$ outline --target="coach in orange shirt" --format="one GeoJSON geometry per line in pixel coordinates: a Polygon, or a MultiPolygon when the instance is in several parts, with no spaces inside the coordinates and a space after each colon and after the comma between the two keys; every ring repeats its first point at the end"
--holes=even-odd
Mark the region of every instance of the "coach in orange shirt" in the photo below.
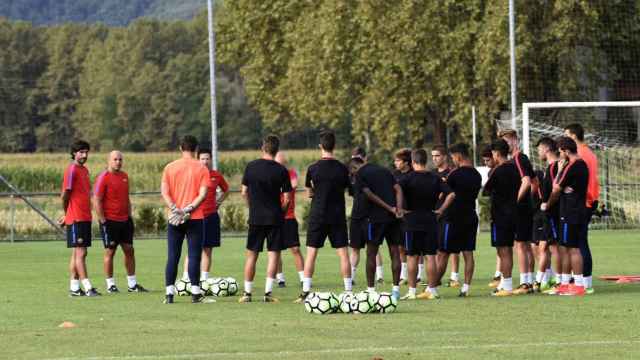
{"type": "Polygon", "coordinates": [[[183,240],[187,236],[189,265],[188,271],[191,285],[192,303],[214,302],[214,300],[205,298],[200,289],[200,268],[202,248],[202,234],[204,214],[201,204],[207,195],[207,190],[210,185],[209,172],[195,157],[198,143],[194,136],[186,136],[182,139],[180,147],[182,154],[181,158],[170,163],[165,168],[162,176],[161,189],[162,196],[170,211],[168,229],[168,256],[165,274],[166,295],[165,304],[173,303],[175,291],[175,284],[183,240]]]}
{"type": "Polygon", "coordinates": [[[69,267],[71,274],[69,296],[96,296],[100,295],[88,279],[86,264],[87,248],[91,246],[91,224],[92,218],[90,196],[91,188],[88,169],[84,166],[88,158],[90,147],[86,141],[78,140],[72,144],[70,152],[73,162],[65,169],[61,194],[62,204],[65,215],[58,220],[59,224],[65,226],[67,231],[67,247],[72,249],[69,267]],[[84,288],[84,293],[80,288],[80,282],[84,288]]]}
{"type": "MultiPolygon", "coordinates": [[[[598,161],[596,156],[584,141],[584,129],[580,124],[575,123],[566,126],[564,129],[564,134],[574,140],[577,144],[577,151],[578,155],[586,164],[588,169],[589,177],[586,199],[586,205],[588,213],[588,217],[587,221],[590,222],[593,213],[597,210],[600,191],[598,172],[598,161]]],[[[585,238],[580,244],[580,248],[583,259],[584,286],[587,294],[592,294],[594,291],[592,285],[592,273],[593,265],[591,252],[588,243],[588,237],[585,233],[585,238]]]]}
{"type": "Polygon", "coordinates": [[[96,177],[93,197],[95,210],[98,220],[105,250],[103,263],[108,293],[119,293],[118,289],[113,278],[113,260],[118,244],[122,248],[127,275],[128,292],[148,292],[145,288],[138,284],[135,273],[135,258],[133,245],[134,225],[131,213],[131,205],[129,195],[129,183],[128,174],[121,170],[123,163],[123,154],[118,151],[112,151],[108,157],[108,168],[96,177]]]}

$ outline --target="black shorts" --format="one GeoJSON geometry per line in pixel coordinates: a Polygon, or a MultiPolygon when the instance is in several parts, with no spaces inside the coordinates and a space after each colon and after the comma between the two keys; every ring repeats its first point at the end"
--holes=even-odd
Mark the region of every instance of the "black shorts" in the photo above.
{"type": "Polygon", "coordinates": [[[477,232],[478,226],[478,217],[473,217],[468,223],[458,223],[451,221],[444,221],[440,223],[439,231],[439,250],[451,254],[459,253],[465,251],[475,251],[476,247],[477,232]]]}
{"type": "Polygon", "coordinates": [[[133,244],[134,228],[133,221],[130,219],[126,221],[117,221],[107,220],[102,224],[100,226],[100,231],[103,243],[105,249],[115,249],[120,244],[133,244]]]}
{"type": "Polygon", "coordinates": [[[397,221],[394,221],[389,223],[374,223],[368,222],[367,227],[367,241],[379,246],[382,244],[384,239],[388,240],[387,241],[388,245],[402,245],[402,233],[401,223],[397,221]]]}
{"type": "Polygon", "coordinates": [[[533,215],[527,212],[519,212],[516,217],[515,232],[515,240],[521,242],[528,242],[532,241],[533,225],[533,215]]]}
{"type": "Polygon", "coordinates": [[[560,236],[560,245],[565,247],[572,248],[580,248],[580,243],[585,242],[587,238],[588,224],[570,224],[562,221],[560,228],[561,233],[560,236]]]}
{"type": "Polygon", "coordinates": [[[491,245],[494,247],[513,247],[515,236],[516,229],[515,224],[509,223],[501,224],[491,223],[491,245]]]}
{"type": "Polygon", "coordinates": [[[265,240],[266,240],[268,251],[280,251],[283,249],[282,238],[282,224],[278,225],[249,225],[247,244],[246,249],[257,252],[262,252],[265,240]]]}
{"type": "Polygon", "coordinates": [[[322,248],[327,237],[329,238],[332,248],[342,248],[348,246],[348,233],[346,224],[318,224],[310,223],[308,227],[307,236],[307,246],[315,248],[322,248]]]}
{"type": "Polygon", "coordinates": [[[296,219],[285,219],[282,229],[282,241],[283,249],[286,249],[300,246],[299,235],[299,228],[298,223],[296,219]]]}
{"type": "Polygon", "coordinates": [[[558,218],[550,215],[546,213],[539,213],[534,216],[533,221],[533,242],[537,243],[541,241],[545,241],[551,244],[558,242],[559,229],[558,228],[558,218]]]}
{"type": "Polygon", "coordinates": [[[75,222],[70,225],[66,225],[67,233],[67,248],[82,247],[91,247],[92,234],[91,233],[91,221],[85,222],[75,222]]]}
{"type": "Polygon", "coordinates": [[[435,228],[430,231],[404,231],[404,240],[403,245],[408,256],[435,255],[437,251],[437,237],[435,228]]]}
{"type": "Polygon", "coordinates": [[[368,223],[366,219],[355,219],[351,218],[349,225],[349,247],[356,249],[361,249],[366,246],[367,236],[367,223],[368,223]]]}
{"type": "Polygon", "coordinates": [[[202,246],[206,248],[210,248],[219,247],[221,244],[221,236],[220,219],[219,215],[216,211],[215,213],[211,214],[203,219],[203,223],[202,246]]]}

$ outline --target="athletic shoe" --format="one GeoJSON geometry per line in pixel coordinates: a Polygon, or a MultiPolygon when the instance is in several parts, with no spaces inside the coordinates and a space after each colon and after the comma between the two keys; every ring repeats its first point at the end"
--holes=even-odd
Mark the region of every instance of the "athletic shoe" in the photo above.
{"type": "Polygon", "coordinates": [[[92,297],[101,296],[101,295],[97,290],[96,288],[92,288],[85,292],[85,296],[92,297]]]}
{"type": "Polygon", "coordinates": [[[394,299],[399,300],[400,296],[400,291],[398,290],[392,290],[391,294],[392,298],[396,298],[394,299]]]}
{"type": "Polygon", "coordinates": [[[491,295],[497,297],[505,297],[513,295],[513,291],[510,291],[502,289],[495,289],[497,290],[493,291],[491,295]]]}
{"type": "Polygon", "coordinates": [[[488,287],[493,288],[497,288],[499,286],[501,279],[501,278],[499,275],[498,277],[494,277],[490,283],[489,282],[488,287]]]}
{"type": "Polygon", "coordinates": [[[454,280],[450,279],[446,285],[448,287],[455,288],[459,288],[461,287],[461,283],[457,280],[454,280]]]}
{"type": "Polygon", "coordinates": [[[591,295],[595,293],[595,291],[593,287],[589,287],[591,288],[585,288],[585,294],[587,295],[591,295]]]}
{"type": "Polygon", "coordinates": [[[285,281],[279,281],[278,283],[278,287],[281,288],[285,288],[286,286],[286,285],[285,281]]]}
{"type": "Polygon", "coordinates": [[[541,288],[541,283],[536,281],[535,283],[534,281],[533,288],[533,292],[539,293],[541,288]]]}
{"type": "Polygon", "coordinates": [[[441,296],[432,294],[430,291],[424,291],[416,296],[417,299],[436,300],[441,298],[439,297],[441,296]]]}
{"type": "Polygon", "coordinates": [[[85,293],[81,290],[79,289],[74,291],[70,290],[69,291],[69,297],[80,297],[85,295],[85,293]]]}
{"type": "Polygon", "coordinates": [[[577,286],[573,284],[570,284],[566,289],[566,290],[559,292],[558,295],[565,296],[584,296],[585,294],[585,288],[582,286],[577,286]]]}
{"type": "Polygon", "coordinates": [[[468,291],[466,292],[460,291],[459,295],[457,296],[462,298],[466,297],[469,297],[470,295],[468,291]]]}
{"type": "Polygon", "coordinates": [[[553,287],[555,285],[559,285],[560,283],[555,280],[555,276],[554,276],[550,278],[549,282],[548,282],[550,287],[553,287]]]}
{"type": "Polygon", "coordinates": [[[278,301],[280,300],[274,297],[273,297],[271,292],[267,293],[265,293],[263,298],[264,302],[276,303],[280,302],[278,301]]]}
{"type": "Polygon", "coordinates": [[[137,284],[133,286],[135,287],[130,287],[128,288],[128,292],[150,292],[139,284],[137,284]]]}
{"type": "Polygon", "coordinates": [[[119,293],[119,289],[114,285],[112,285],[107,289],[107,293],[119,293]]]}
{"type": "Polygon", "coordinates": [[[416,300],[417,298],[415,293],[407,293],[407,294],[400,298],[400,300],[416,300]]]}
{"type": "Polygon", "coordinates": [[[214,303],[217,301],[216,300],[211,298],[207,298],[204,294],[200,293],[201,294],[193,295],[192,296],[192,303],[214,303]]]}
{"type": "Polygon", "coordinates": [[[309,294],[309,292],[302,292],[294,302],[295,303],[303,303],[306,298],[309,294]]]}
{"type": "Polygon", "coordinates": [[[566,291],[569,285],[564,285],[560,284],[553,287],[549,290],[545,291],[545,294],[552,295],[557,295],[561,292],[566,291]]]}
{"type": "Polygon", "coordinates": [[[166,294],[165,300],[162,302],[165,304],[173,304],[174,302],[174,295],[170,294],[168,294],[167,296],[166,294]]]}
{"type": "Polygon", "coordinates": [[[514,290],[513,291],[513,295],[522,295],[530,293],[530,285],[526,284],[521,284],[514,290]]]}
{"type": "Polygon", "coordinates": [[[252,297],[250,293],[248,293],[244,292],[242,296],[239,298],[238,302],[241,303],[248,303],[252,301],[252,297]]]}
{"type": "Polygon", "coordinates": [[[543,293],[547,291],[548,290],[549,290],[554,286],[549,282],[544,282],[540,284],[539,292],[543,293]]]}

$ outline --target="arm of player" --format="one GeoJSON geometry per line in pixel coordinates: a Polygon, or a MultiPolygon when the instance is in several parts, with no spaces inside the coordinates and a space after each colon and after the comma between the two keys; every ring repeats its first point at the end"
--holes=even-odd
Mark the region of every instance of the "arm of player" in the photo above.
{"type": "Polygon", "coordinates": [[[245,201],[248,207],[249,205],[250,207],[250,201],[248,193],[248,188],[246,185],[242,185],[241,188],[241,195],[242,197],[245,201]]]}
{"type": "Polygon", "coordinates": [[[395,211],[395,213],[396,217],[401,218],[404,214],[404,207],[403,209],[404,204],[403,203],[404,197],[403,193],[402,188],[399,184],[395,184],[394,187],[396,199],[396,203],[397,205],[395,211]]]}
{"type": "Polygon", "coordinates": [[[282,208],[283,212],[287,212],[289,205],[291,201],[291,196],[292,192],[285,192],[284,194],[283,192],[283,197],[282,208]]]}
{"type": "Polygon", "coordinates": [[[541,204],[541,208],[543,210],[549,209],[550,208],[557,202],[562,191],[562,187],[558,184],[554,182],[553,189],[547,203],[545,203],[541,204]],[[545,208],[543,209],[542,208],[543,206],[545,208]]]}
{"type": "Polygon", "coordinates": [[[62,206],[64,214],[58,219],[58,224],[63,225],[64,225],[64,220],[67,209],[69,205],[70,196],[71,192],[70,190],[63,190],[61,194],[61,198],[62,206]]]}
{"type": "MultiPolygon", "coordinates": [[[[442,204],[439,208],[435,210],[435,214],[439,217],[446,211],[453,202],[455,198],[455,194],[454,192],[450,192],[445,198],[444,202],[442,204]]],[[[440,193],[443,194],[445,193],[440,193]]]]}
{"type": "Polygon", "coordinates": [[[530,176],[523,176],[521,179],[521,184],[519,189],[517,198],[517,202],[521,202],[524,198],[529,190],[531,186],[531,180],[530,176]]]}
{"type": "Polygon", "coordinates": [[[396,213],[396,209],[387,204],[387,203],[375,194],[368,188],[364,188],[363,191],[370,201],[379,206],[390,212],[395,214],[396,213]]]}
{"type": "MultiPolygon", "coordinates": [[[[94,210],[96,213],[96,215],[100,224],[104,224],[106,220],[104,214],[102,196],[98,196],[97,194],[93,196],[93,204],[94,210]]],[[[129,206],[129,217],[131,213],[130,208],[130,204],[129,206]]]]}
{"type": "Polygon", "coordinates": [[[208,191],[208,187],[205,185],[199,188],[199,192],[197,197],[189,204],[184,208],[183,209],[184,212],[189,213],[191,212],[199,206],[205,199],[208,191]]]}

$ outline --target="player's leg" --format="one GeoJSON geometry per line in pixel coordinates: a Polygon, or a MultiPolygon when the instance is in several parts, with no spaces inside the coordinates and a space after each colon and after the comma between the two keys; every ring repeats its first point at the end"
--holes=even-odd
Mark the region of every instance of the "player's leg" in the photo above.
{"type": "Polygon", "coordinates": [[[201,276],[201,281],[205,281],[209,278],[209,274],[211,270],[213,249],[221,246],[221,235],[220,218],[217,212],[211,214],[203,219],[202,245],[203,249],[201,256],[201,262],[200,266],[201,276]]]}
{"type": "Polygon", "coordinates": [[[547,241],[539,241],[537,248],[538,253],[537,264],[538,264],[535,282],[534,288],[538,291],[548,288],[547,268],[549,267],[550,263],[550,255],[549,246],[547,241]]]}
{"type": "MultiPolygon", "coordinates": [[[[407,284],[408,280],[408,271],[407,254],[406,250],[403,245],[399,246],[399,253],[401,264],[400,280],[400,284],[407,284]]],[[[417,268],[416,271],[417,273],[417,268]]]]}
{"type": "Polygon", "coordinates": [[[501,268],[500,260],[500,256],[496,253],[496,265],[494,274],[492,278],[492,279],[488,285],[491,288],[497,288],[500,283],[502,278],[502,274],[500,270],[501,268]]]}
{"type": "Polygon", "coordinates": [[[340,261],[340,269],[343,280],[344,288],[346,292],[352,292],[352,279],[351,266],[348,254],[347,245],[348,247],[348,230],[346,224],[333,224],[329,226],[328,233],[330,244],[335,249],[340,261]]]}
{"type": "Polygon", "coordinates": [[[366,245],[366,272],[367,286],[369,291],[375,291],[376,261],[376,257],[379,251],[379,244],[369,241],[366,245]]]}
{"type": "Polygon", "coordinates": [[[408,290],[407,294],[400,298],[402,300],[416,300],[416,289],[418,269],[418,258],[421,253],[418,249],[416,242],[421,240],[415,238],[415,232],[411,231],[405,231],[403,244],[399,247],[404,249],[406,253],[407,265],[407,276],[408,290]]]}
{"type": "Polygon", "coordinates": [[[426,276],[424,260],[424,255],[423,257],[422,255],[418,257],[418,276],[417,274],[418,281],[421,285],[426,286],[426,282],[427,278],[426,276]]]}
{"type": "MultiPolygon", "coordinates": [[[[304,276],[304,258],[301,251],[299,246],[295,246],[290,248],[289,249],[291,254],[294,260],[294,264],[299,277],[300,284],[301,283],[302,283],[304,276]]],[[[283,261],[278,262],[281,264],[282,262],[283,261]]]]}
{"type": "Polygon", "coordinates": [[[360,248],[355,248],[357,247],[350,246],[350,255],[349,253],[351,269],[352,276],[352,280],[355,284],[355,277],[360,260],[360,248]]]}
{"type": "Polygon", "coordinates": [[[282,257],[280,256],[277,264],[276,271],[276,277],[278,284],[279,287],[286,287],[286,280],[284,276],[283,270],[282,257]]]}
{"type": "Polygon", "coordinates": [[[366,228],[367,226],[365,221],[361,219],[355,219],[351,218],[349,225],[349,239],[351,272],[352,280],[352,284],[355,284],[356,273],[360,260],[360,250],[365,247],[367,237],[366,228]]]}
{"type": "Polygon", "coordinates": [[[448,252],[444,251],[442,249],[438,251],[436,259],[436,262],[438,270],[437,277],[438,282],[441,282],[441,280],[445,273],[446,273],[447,265],[449,261],[450,254],[448,252]]]}
{"type": "Polygon", "coordinates": [[[308,244],[307,243],[306,252],[306,258],[304,264],[304,274],[302,288],[302,292],[296,302],[302,302],[306,297],[311,290],[312,283],[312,279],[315,269],[315,263],[319,249],[308,244]]]}
{"type": "Polygon", "coordinates": [[[461,288],[460,295],[458,296],[463,297],[468,296],[470,285],[471,285],[475,268],[475,263],[473,251],[463,251],[462,253],[464,260],[465,267],[464,270],[464,282],[461,288]]]}
{"type": "Polygon", "coordinates": [[[203,297],[200,286],[200,276],[203,247],[203,243],[204,223],[202,219],[192,220],[187,220],[187,234],[188,256],[189,261],[188,268],[189,276],[191,284],[191,291],[193,299],[199,298],[203,297]]]}
{"type": "Polygon", "coordinates": [[[75,253],[74,248],[71,248],[70,256],[69,261],[69,271],[70,279],[69,296],[82,296],[84,295],[80,288],[80,281],[77,272],[75,268],[75,253]]]}
{"type": "Polygon", "coordinates": [[[562,265],[562,260],[559,249],[560,247],[557,242],[553,242],[555,243],[550,244],[549,248],[551,256],[551,260],[553,272],[555,272],[555,277],[554,282],[559,285],[561,283],[562,265]]]}
{"type": "Polygon", "coordinates": [[[85,291],[85,296],[96,296],[100,295],[92,285],[89,279],[86,263],[86,259],[88,252],[88,248],[91,247],[91,222],[79,222],[74,224],[76,231],[76,247],[74,248],[75,254],[74,258],[75,262],[75,267],[79,278],[85,291]]]}
{"type": "Polygon", "coordinates": [[[528,279],[527,275],[529,270],[528,253],[527,249],[530,249],[528,242],[522,241],[515,241],[515,246],[514,246],[518,262],[518,267],[520,275],[520,282],[518,288],[514,290],[514,294],[526,294],[528,291],[527,283],[528,279]]]}
{"type": "Polygon", "coordinates": [[[133,245],[133,241],[135,230],[133,221],[129,219],[123,228],[122,237],[120,243],[124,256],[123,255],[125,267],[127,274],[127,278],[128,292],[147,292],[149,291],[137,282],[136,271],[135,250],[133,245]]]}
{"type": "Polygon", "coordinates": [[[439,239],[437,238],[438,232],[434,231],[430,232],[420,232],[421,239],[420,243],[422,244],[419,249],[425,258],[427,271],[428,285],[424,292],[417,296],[418,298],[431,300],[440,298],[436,289],[440,282],[438,276],[440,273],[436,261],[439,239]]]}
{"type": "Polygon", "coordinates": [[[450,278],[447,285],[450,287],[452,287],[456,288],[460,287],[459,276],[459,270],[460,254],[458,253],[453,253],[450,257],[451,267],[450,278]]]}
{"type": "Polygon", "coordinates": [[[591,251],[588,242],[588,234],[585,234],[584,238],[579,244],[579,249],[583,260],[584,284],[585,290],[586,288],[589,294],[593,293],[592,279],[593,263],[591,251]]]}
{"type": "Polygon", "coordinates": [[[166,296],[165,303],[173,303],[173,297],[176,293],[175,286],[175,279],[176,281],[178,267],[181,255],[183,241],[186,234],[186,225],[175,226],[168,223],[167,228],[167,260],[165,268],[165,278],[166,296]]]}
{"type": "Polygon", "coordinates": [[[565,250],[569,265],[567,269],[573,273],[574,284],[570,285],[559,291],[559,295],[584,295],[585,293],[583,271],[583,260],[582,253],[580,249],[580,245],[584,240],[588,224],[568,224],[564,223],[563,226],[564,240],[565,250]]]}
{"type": "Polygon", "coordinates": [[[109,293],[115,293],[119,292],[117,287],[113,278],[113,261],[116,250],[115,246],[114,248],[105,248],[103,255],[103,269],[105,276],[107,291],[109,293]]]}
{"type": "Polygon", "coordinates": [[[502,275],[501,281],[494,293],[497,296],[501,295],[506,296],[511,294],[513,290],[512,274],[513,264],[513,246],[501,246],[497,248],[498,255],[500,258],[500,271],[502,275]]]}
{"type": "Polygon", "coordinates": [[[568,249],[568,253],[569,257],[574,280],[573,286],[570,286],[569,295],[584,295],[585,293],[583,271],[583,260],[582,253],[579,247],[572,247],[568,249]]]}
{"type": "Polygon", "coordinates": [[[240,297],[239,302],[243,303],[252,301],[252,292],[256,269],[256,265],[260,252],[263,250],[264,242],[266,235],[264,226],[253,225],[249,225],[245,255],[244,274],[244,291],[242,296],[240,297]]]}
{"type": "Polygon", "coordinates": [[[268,259],[265,284],[265,290],[263,298],[264,302],[279,302],[279,300],[272,296],[273,286],[276,279],[277,268],[281,255],[281,251],[284,247],[283,238],[282,225],[275,225],[270,227],[270,230],[267,236],[267,241],[268,259]]]}
{"type": "Polygon", "coordinates": [[[400,282],[401,262],[400,255],[399,244],[389,240],[387,236],[387,242],[389,250],[391,260],[392,282],[392,296],[399,300],[400,294],[400,288],[399,284],[400,282]]]}
{"type": "Polygon", "coordinates": [[[212,260],[212,247],[208,247],[203,246],[201,256],[200,273],[200,277],[201,281],[205,281],[209,278],[209,274],[211,266],[212,260]]]}
{"type": "Polygon", "coordinates": [[[376,269],[375,276],[376,280],[379,284],[384,282],[383,259],[382,254],[378,253],[375,260],[376,262],[376,269]]]}

